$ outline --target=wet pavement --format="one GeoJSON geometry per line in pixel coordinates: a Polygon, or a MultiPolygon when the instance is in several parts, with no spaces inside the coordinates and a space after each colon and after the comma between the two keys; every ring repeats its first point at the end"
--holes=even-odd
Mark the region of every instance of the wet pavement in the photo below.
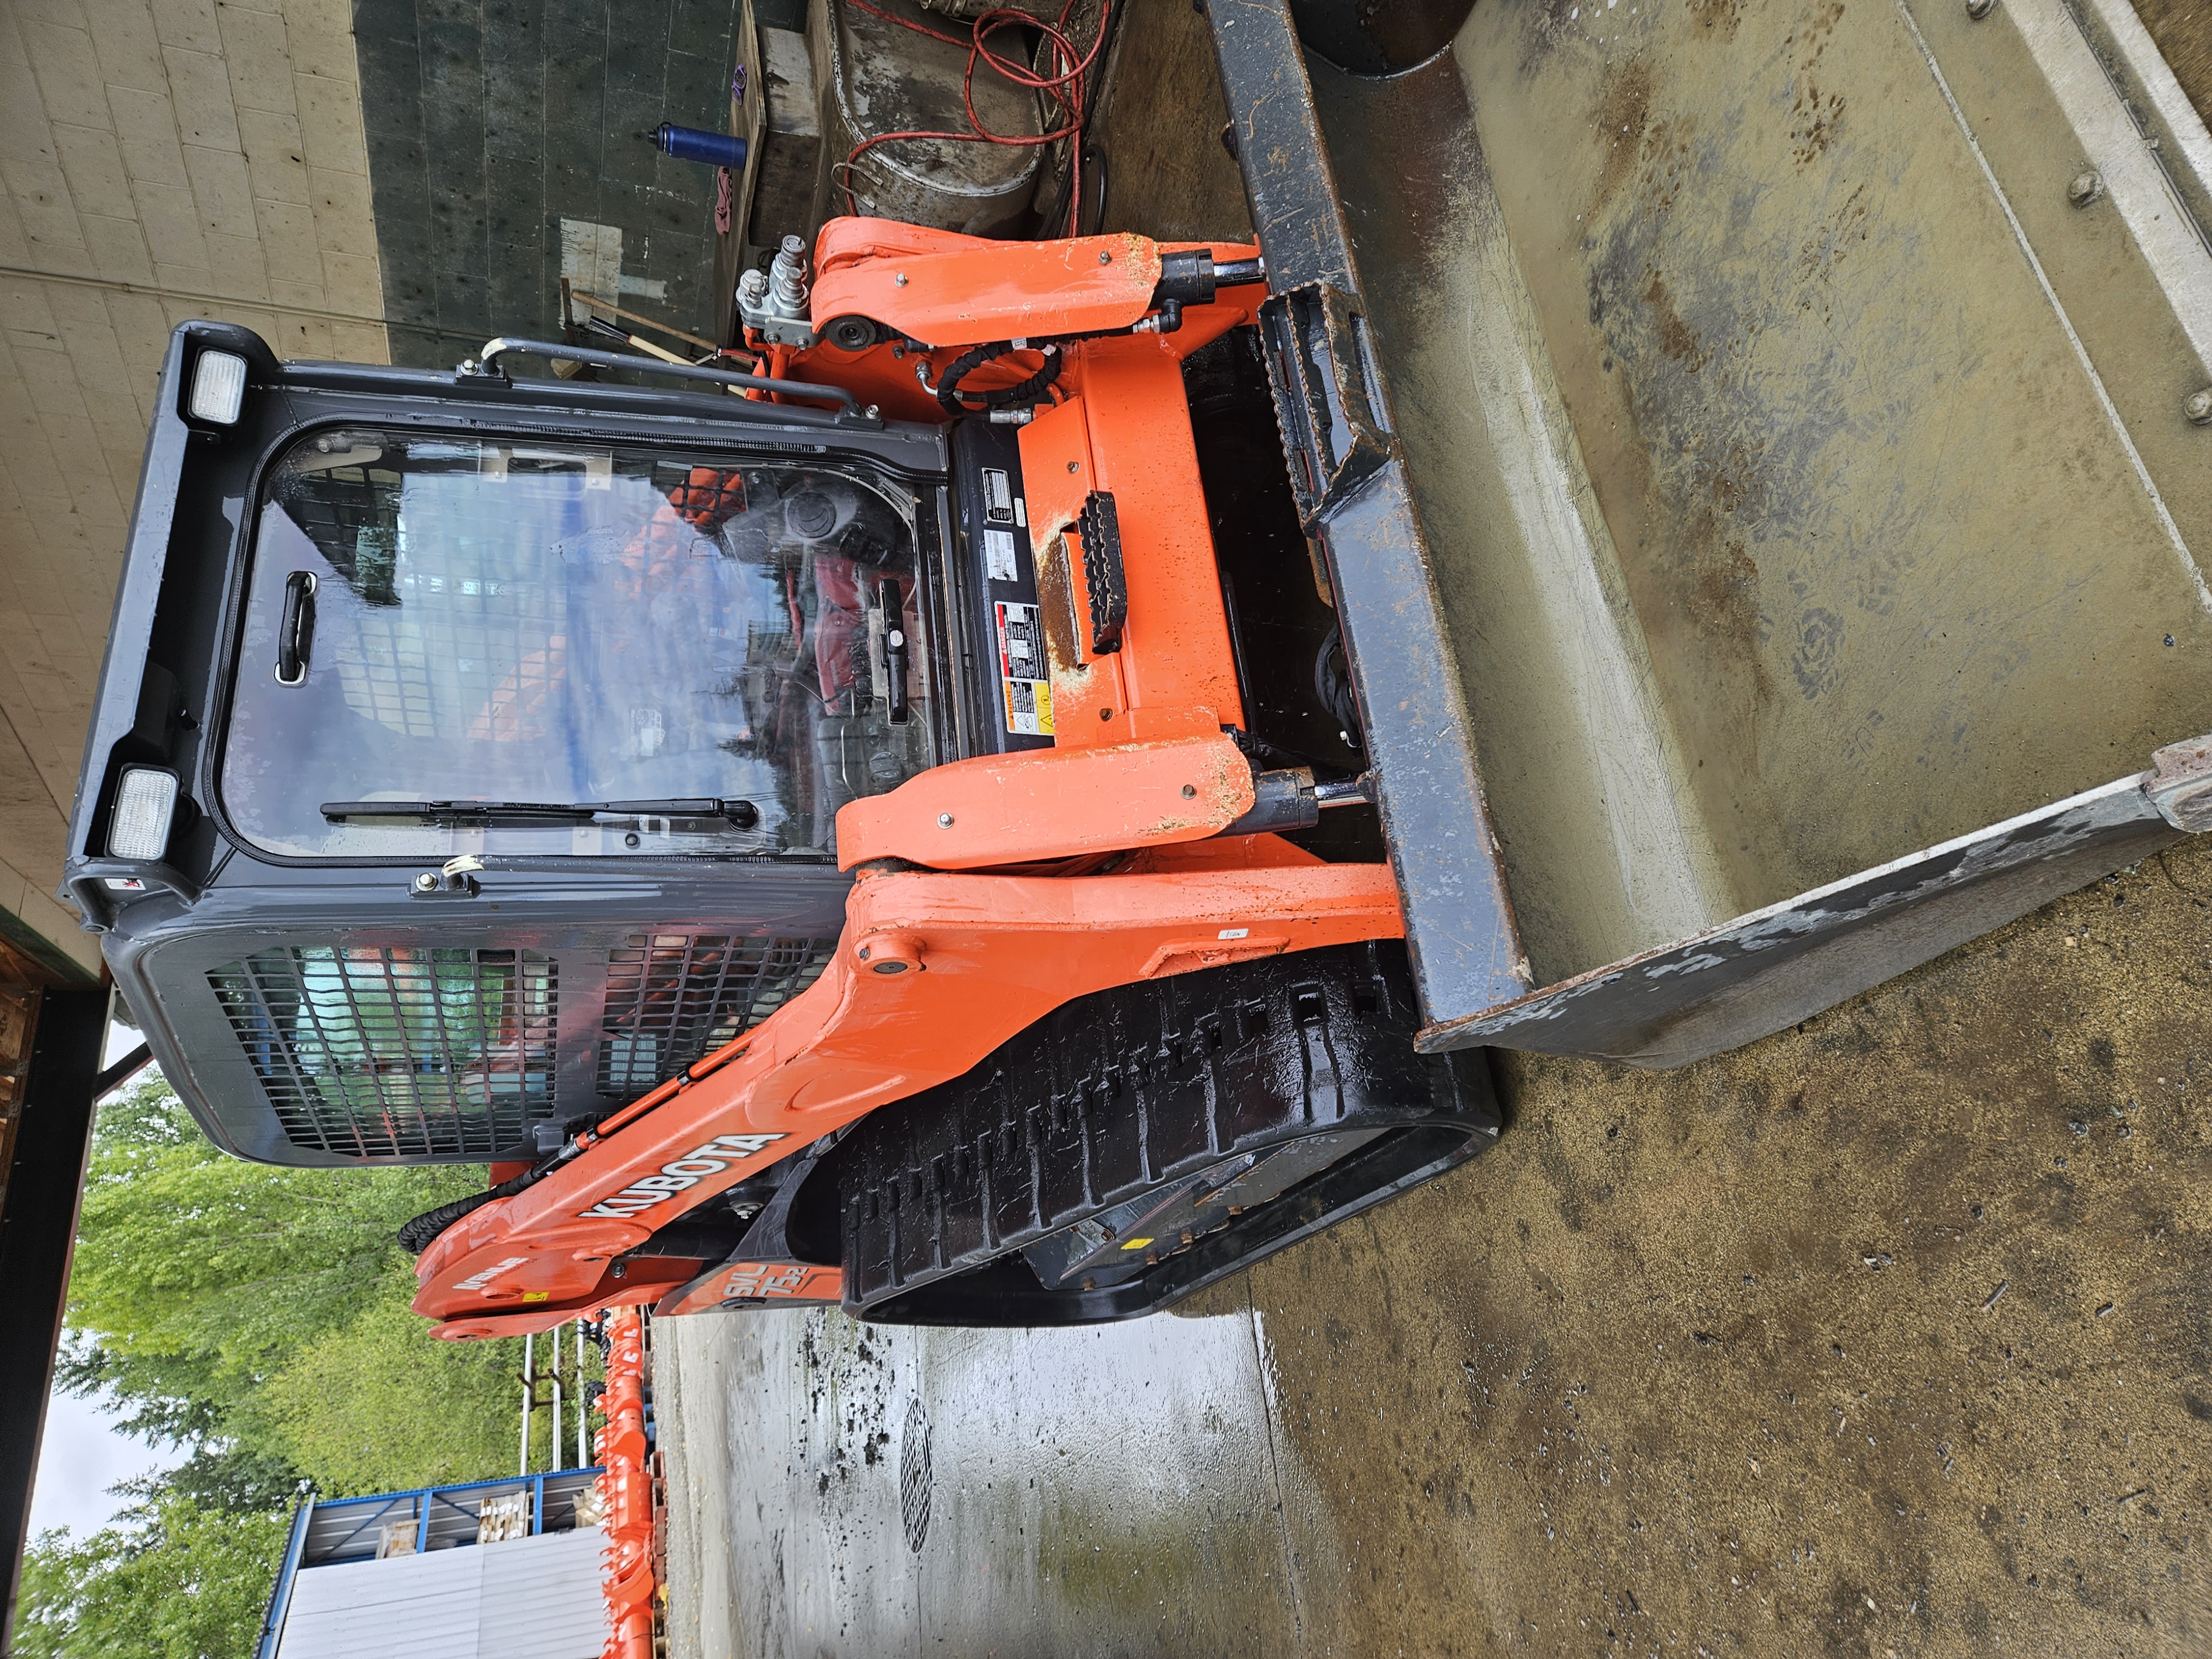
{"type": "Polygon", "coordinates": [[[672,1510],[672,1659],[823,1655],[1480,1654],[2192,1655],[2212,1651],[2212,848],[2186,844],[1788,1032],[1674,1073],[1498,1055],[1511,1127],[1485,1158],[1161,1317],[1097,1331],[1007,1334],[865,1328],[833,1314],[717,1315],[664,1323],[658,1338],[672,1510]]]}

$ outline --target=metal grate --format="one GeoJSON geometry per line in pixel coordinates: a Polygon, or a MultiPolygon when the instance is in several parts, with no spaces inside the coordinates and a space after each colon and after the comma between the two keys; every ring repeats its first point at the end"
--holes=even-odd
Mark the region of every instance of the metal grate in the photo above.
{"type": "Polygon", "coordinates": [[[538,744],[561,732],[573,651],[596,640],[593,617],[576,615],[578,592],[598,591],[605,600],[636,597],[641,570],[716,555],[715,544],[667,509],[666,491],[687,491],[688,469],[661,463],[645,476],[615,477],[611,460],[574,455],[419,443],[405,472],[338,468],[279,476],[276,501],[365,603],[321,642],[351,711],[411,740],[447,741],[456,731],[474,741],[538,744]],[[605,492],[594,524],[578,510],[579,491],[605,492]]]}
{"type": "Polygon", "coordinates": [[[643,1092],[748,1030],[816,981],[836,945],[836,939],[774,939],[659,933],[631,935],[611,954],[598,1079],[603,1094],[643,1092]]]}
{"type": "Polygon", "coordinates": [[[927,1540],[933,1488],[933,1469],[931,1453],[932,1430],[927,1410],[919,1395],[910,1401],[902,1437],[900,1466],[901,1507],[904,1533],[911,1551],[918,1554],[927,1540]]]}
{"type": "Polygon", "coordinates": [[[211,970],[209,981],[293,1146],[354,1157],[489,1159],[529,1141],[531,1123],[552,1118],[557,1012],[555,963],[547,957],[517,951],[393,946],[323,946],[266,950],[211,970]]]}

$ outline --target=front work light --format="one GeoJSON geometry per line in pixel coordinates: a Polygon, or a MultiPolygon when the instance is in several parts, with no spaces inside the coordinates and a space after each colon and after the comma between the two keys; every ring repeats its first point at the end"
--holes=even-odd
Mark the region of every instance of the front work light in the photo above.
{"type": "Polygon", "coordinates": [[[188,410],[193,418],[224,425],[234,424],[241,411],[247,367],[245,358],[228,352],[205,350],[200,354],[195,365],[188,410]]]}
{"type": "Polygon", "coordinates": [[[179,793],[179,780],[173,773],[156,768],[135,766],[125,768],[119,782],[109,838],[109,855],[119,859],[143,861],[159,861],[167,850],[179,793]]]}

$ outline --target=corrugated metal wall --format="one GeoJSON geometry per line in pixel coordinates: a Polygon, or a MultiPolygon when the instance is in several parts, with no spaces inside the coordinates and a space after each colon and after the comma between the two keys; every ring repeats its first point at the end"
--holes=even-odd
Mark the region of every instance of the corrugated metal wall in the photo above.
{"type": "Polygon", "coordinates": [[[607,1632],[600,1595],[600,1529],[592,1528],[488,1545],[304,1570],[295,1582],[276,1659],[386,1659],[403,1653],[411,1659],[599,1659],[607,1632]]]}

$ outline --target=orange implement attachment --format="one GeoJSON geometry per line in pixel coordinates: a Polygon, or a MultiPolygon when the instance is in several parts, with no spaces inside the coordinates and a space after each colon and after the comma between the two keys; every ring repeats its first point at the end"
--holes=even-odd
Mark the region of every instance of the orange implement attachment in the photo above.
{"type": "Polygon", "coordinates": [[[653,1659],[653,1620],[655,1583],[652,1559],[653,1516],[643,1399],[644,1329],[641,1316],[635,1309],[623,1308],[606,1314],[606,1332],[610,1345],[602,1407],[607,1419],[595,1443],[602,1468],[596,1485],[604,1506],[603,1588],[610,1629],[603,1659],[653,1659]]]}
{"type": "Polygon", "coordinates": [[[842,948],[815,984],[728,1049],[691,1069],[698,1080],[659,1094],[659,1103],[519,1194],[484,1206],[448,1228],[419,1260],[416,1309],[455,1338],[523,1334],[604,1304],[657,1301],[672,1286],[641,1282],[654,1259],[640,1258],[618,1279],[614,1261],[679,1215],[863,1113],[963,1074],[999,1046],[1060,1004],[1102,988],[1284,951],[1403,935],[1395,884],[1386,866],[1297,864],[1073,878],[911,873],[862,876],[849,896],[842,948]]]}
{"type": "Polygon", "coordinates": [[[1255,798],[1251,769],[1232,740],[1219,732],[1176,742],[979,757],[931,769],[887,794],[849,803],[837,813],[840,867],[848,870],[877,859],[897,858],[934,869],[964,870],[1054,860],[1200,839],[1218,833],[1252,808],[1255,798]]]}

